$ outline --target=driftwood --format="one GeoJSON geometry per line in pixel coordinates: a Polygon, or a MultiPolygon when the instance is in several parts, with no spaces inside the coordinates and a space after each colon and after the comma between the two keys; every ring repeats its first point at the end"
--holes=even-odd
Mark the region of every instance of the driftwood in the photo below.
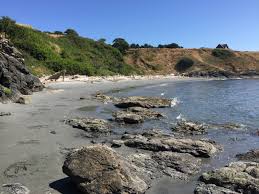
{"type": "Polygon", "coordinates": [[[47,80],[56,80],[54,81],[58,80],[61,76],[63,76],[63,80],[64,80],[65,72],[67,71],[63,70],[65,71],[61,71],[57,72],[49,77],[47,80]]]}

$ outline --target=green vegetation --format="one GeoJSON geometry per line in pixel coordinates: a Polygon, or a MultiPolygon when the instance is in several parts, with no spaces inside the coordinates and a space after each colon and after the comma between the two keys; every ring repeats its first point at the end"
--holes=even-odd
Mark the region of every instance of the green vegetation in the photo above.
{"type": "Polygon", "coordinates": [[[12,90],[2,85],[0,85],[0,90],[2,90],[6,96],[10,96],[12,94],[12,90]]]}
{"type": "Polygon", "coordinates": [[[216,48],[218,49],[213,49],[212,51],[212,55],[219,58],[224,60],[230,58],[234,56],[234,53],[229,50],[225,49],[220,49],[216,48]]]}
{"type": "Polygon", "coordinates": [[[188,69],[193,66],[194,62],[191,58],[185,57],[181,59],[180,59],[176,65],[175,68],[175,70],[179,72],[183,72],[187,70],[188,69]]]}
{"type": "Polygon", "coordinates": [[[38,76],[51,73],[65,69],[68,74],[99,75],[108,75],[119,74],[128,75],[137,73],[137,71],[131,66],[124,63],[123,55],[118,49],[106,44],[104,40],[99,41],[95,41],[91,39],[80,37],[78,33],[73,29],[69,29],[64,32],[57,31],[54,33],[45,33],[25,26],[19,25],[13,20],[7,17],[2,17],[0,20],[0,32],[4,32],[11,40],[14,45],[22,51],[25,57],[25,62],[31,71],[38,76]]]}
{"type": "Polygon", "coordinates": [[[122,54],[125,54],[128,49],[129,49],[129,45],[127,41],[122,38],[116,38],[113,42],[113,47],[118,49],[122,54]]]}

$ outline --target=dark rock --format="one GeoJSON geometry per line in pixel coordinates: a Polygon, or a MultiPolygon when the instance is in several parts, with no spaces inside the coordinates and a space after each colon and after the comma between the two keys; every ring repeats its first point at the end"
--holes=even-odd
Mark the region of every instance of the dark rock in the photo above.
{"type": "Polygon", "coordinates": [[[110,133],[111,131],[109,124],[106,120],[93,118],[76,118],[74,119],[70,119],[66,120],[66,123],[74,127],[74,128],[78,128],[83,130],[89,133],[94,136],[99,136],[102,134],[106,134],[106,135],[110,133]]]}
{"type": "Polygon", "coordinates": [[[144,122],[144,118],[141,116],[137,114],[130,112],[123,111],[119,111],[115,113],[114,112],[113,117],[116,119],[114,120],[121,123],[130,124],[136,124],[144,122]]]}
{"type": "Polygon", "coordinates": [[[51,134],[56,134],[56,131],[50,131],[51,134]]]}
{"type": "Polygon", "coordinates": [[[157,119],[165,117],[165,115],[159,112],[151,110],[146,108],[138,107],[131,107],[126,110],[129,112],[131,112],[139,115],[145,118],[146,119],[157,119]]]}
{"type": "Polygon", "coordinates": [[[12,114],[9,112],[0,112],[0,116],[10,116],[12,114]]]}
{"type": "Polygon", "coordinates": [[[252,150],[246,153],[242,154],[239,154],[235,156],[240,160],[245,161],[258,162],[259,164],[259,149],[255,150],[252,150]]]}
{"type": "Polygon", "coordinates": [[[196,194],[240,194],[240,193],[227,189],[226,188],[217,186],[213,184],[199,184],[196,188],[194,192],[196,194]]]}
{"type": "Polygon", "coordinates": [[[22,54],[14,47],[10,43],[8,40],[0,38],[0,98],[2,101],[10,99],[15,101],[19,95],[28,95],[43,89],[43,86],[37,77],[34,76],[29,72],[24,63],[24,59],[22,58],[22,54]]]}
{"type": "Polygon", "coordinates": [[[159,97],[152,97],[134,96],[130,96],[132,97],[121,98],[118,103],[115,104],[116,107],[121,108],[137,107],[148,108],[161,108],[170,107],[171,105],[171,101],[172,100],[159,97]]]}
{"type": "Polygon", "coordinates": [[[201,134],[205,134],[207,131],[207,126],[205,124],[201,124],[196,122],[194,122],[183,120],[179,120],[176,124],[176,125],[172,127],[172,130],[176,132],[180,132],[181,133],[194,135],[201,134]]]}
{"type": "Polygon", "coordinates": [[[10,184],[3,184],[2,186],[4,190],[3,192],[5,192],[2,194],[29,194],[30,192],[30,190],[26,187],[23,185],[19,183],[12,183],[10,184]]]}
{"type": "Polygon", "coordinates": [[[181,138],[176,138],[172,136],[164,135],[158,135],[151,137],[150,134],[145,134],[145,133],[141,135],[133,135],[127,134],[123,135],[122,139],[124,142],[125,146],[141,149],[157,152],[162,151],[169,151],[183,153],[188,153],[194,156],[207,158],[212,156],[213,154],[217,152],[218,148],[218,146],[213,142],[211,142],[207,140],[196,140],[181,138]]]}
{"type": "Polygon", "coordinates": [[[81,192],[87,194],[91,193],[100,194],[143,194],[148,188],[148,184],[144,181],[142,177],[138,175],[140,170],[129,162],[124,158],[106,146],[97,145],[95,146],[89,146],[76,151],[68,155],[64,163],[63,168],[63,172],[71,178],[81,192]]]}
{"type": "Polygon", "coordinates": [[[200,178],[200,180],[206,184],[213,184],[220,187],[223,187],[230,190],[234,192],[249,194],[258,194],[259,192],[259,163],[251,162],[233,162],[228,165],[228,166],[202,174],[200,178]]]}

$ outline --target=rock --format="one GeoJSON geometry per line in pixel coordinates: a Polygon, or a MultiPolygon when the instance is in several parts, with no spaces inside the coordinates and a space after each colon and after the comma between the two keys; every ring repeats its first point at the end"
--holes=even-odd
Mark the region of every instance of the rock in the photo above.
{"type": "Polygon", "coordinates": [[[14,47],[11,44],[7,39],[0,38],[0,100],[5,101],[9,99],[14,101],[18,99],[16,98],[21,95],[28,95],[33,93],[31,92],[36,92],[42,90],[44,86],[41,83],[39,79],[31,74],[26,67],[21,53],[14,47]]]}
{"type": "MultiPolygon", "coordinates": [[[[26,187],[20,183],[13,183],[11,184],[3,184],[2,186],[5,191],[4,190],[4,194],[29,194],[30,192],[30,190],[26,187]]],[[[2,194],[2,192],[0,193],[2,194]]]]}
{"type": "Polygon", "coordinates": [[[119,111],[115,113],[114,112],[113,117],[116,119],[114,120],[121,123],[130,124],[136,124],[144,122],[144,118],[141,116],[137,114],[129,112],[123,111],[119,111]]]}
{"type": "Polygon", "coordinates": [[[145,118],[146,119],[157,119],[165,117],[165,115],[159,112],[151,110],[146,108],[138,107],[131,107],[126,110],[129,112],[131,112],[139,115],[145,118]]]}
{"type": "Polygon", "coordinates": [[[53,130],[51,131],[50,132],[50,133],[55,135],[56,133],[57,132],[53,130]]]}
{"type": "Polygon", "coordinates": [[[106,120],[93,118],[76,118],[74,119],[70,119],[66,120],[66,123],[74,127],[74,128],[78,128],[83,130],[89,133],[94,136],[99,136],[102,134],[106,134],[106,135],[110,133],[111,131],[109,124],[106,120]]]}
{"type": "Polygon", "coordinates": [[[243,193],[247,193],[255,194],[259,193],[259,163],[251,162],[233,162],[228,165],[228,166],[202,174],[200,178],[200,180],[206,184],[213,184],[220,187],[223,187],[230,190],[234,192],[243,193]]]}
{"type": "Polygon", "coordinates": [[[105,95],[103,93],[99,92],[97,92],[94,96],[95,99],[104,102],[102,103],[115,102],[119,101],[118,98],[105,95]]]}
{"type": "Polygon", "coordinates": [[[172,100],[159,97],[152,97],[134,96],[130,96],[132,97],[121,98],[118,103],[115,104],[116,107],[121,108],[137,107],[148,108],[161,108],[170,107],[171,105],[171,101],[172,100]]]}
{"type": "Polygon", "coordinates": [[[10,116],[12,114],[9,112],[0,112],[0,116],[10,116]]]}
{"type": "Polygon", "coordinates": [[[231,190],[227,189],[226,188],[217,186],[213,184],[199,184],[196,188],[194,192],[194,194],[241,194],[236,192],[235,192],[231,190]]]}
{"type": "Polygon", "coordinates": [[[252,150],[246,153],[242,154],[239,154],[235,156],[240,160],[245,161],[247,161],[255,162],[259,163],[259,149],[255,150],[252,150]]]}
{"type": "Polygon", "coordinates": [[[63,168],[63,172],[71,178],[81,192],[87,194],[91,193],[100,194],[143,194],[148,188],[148,184],[144,181],[142,177],[138,175],[138,168],[129,162],[124,158],[106,146],[96,145],[82,148],[75,152],[69,154],[64,163],[63,168]]]}
{"type": "Polygon", "coordinates": [[[154,179],[155,178],[159,178],[163,176],[169,176],[175,179],[188,180],[190,175],[194,175],[195,174],[200,170],[201,164],[201,159],[196,158],[189,154],[166,151],[164,152],[154,152],[150,154],[151,153],[139,153],[128,156],[128,159],[132,162],[137,166],[143,169],[144,172],[154,179]]]}
{"type": "Polygon", "coordinates": [[[124,143],[124,141],[120,140],[112,140],[111,148],[112,147],[113,148],[117,148],[121,147],[124,143]]]}
{"type": "Polygon", "coordinates": [[[142,135],[134,135],[126,134],[122,136],[122,141],[123,139],[125,146],[141,149],[157,152],[162,151],[169,151],[183,153],[188,153],[196,157],[202,157],[206,158],[210,157],[215,153],[217,152],[218,146],[213,142],[206,140],[196,140],[181,138],[176,138],[172,136],[164,135],[159,135],[153,136],[153,137],[148,134],[143,133],[142,135]]]}
{"type": "Polygon", "coordinates": [[[172,130],[176,132],[178,132],[186,134],[194,135],[201,134],[205,134],[207,131],[207,126],[206,126],[203,124],[202,124],[195,122],[187,121],[183,120],[179,120],[176,124],[176,125],[172,127],[172,130]]]}
{"type": "Polygon", "coordinates": [[[31,102],[31,97],[29,96],[21,96],[14,102],[21,104],[30,104],[31,102]]]}
{"type": "Polygon", "coordinates": [[[236,130],[245,129],[245,126],[241,124],[235,123],[226,123],[222,124],[211,124],[210,127],[223,129],[232,130],[236,130]]]}

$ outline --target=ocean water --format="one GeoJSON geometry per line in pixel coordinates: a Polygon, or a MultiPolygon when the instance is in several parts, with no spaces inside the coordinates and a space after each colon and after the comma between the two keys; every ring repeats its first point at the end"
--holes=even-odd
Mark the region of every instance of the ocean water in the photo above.
{"type": "MultiPolygon", "coordinates": [[[[126,131],[131,132],[138,132],[153,128],[158,128],[170,132],[170,126],[177,121],[177,117],[181,117],[191,121],[200,122],[208,124],[224,124],[228,123],[237,124],[244,126],[240,129],[236,130],[232,130],[221,128],[213,128],[209,129],[208,134],[204,135],[191,136],[191,138],[199,139],[200,138],[207,138],[215,141],[219,144],[223,146],[223,150],[211,159],[204,160],[201,172],[197,176],[191,177],[190,182],[178,182],[166,177],[156,182],[155,186],[148,191],[148,194],[153,194],[157,193],[162,194],[189,194],[193,193],[194,188],[201,173],[216,168],[222,167],[232,161],[236,160],[235,155],[241,153],[249,151],[250,149],[259,148],[259,138],[256,134],[259,128],[259,80],[255,79],[249,79],[245,80],[189,81],[176,82],[172,82],[155,85],[151,85],[128,90],[117,91],[111,94],[114,96],[161,96],[167,98],[172,98],[174,106],[170,108],[156,109],[166,114],[167,118],[162,120],[145,122],[144,124],[132,126],[121,126],[117,128],[117,133],[122,133],[126,131]]],[[[111,118],[111,113],[117,109],[111,104],[107,104],[100,108],[95,113],[100,116],[101,115],[106,118],[111,118]]]]}

